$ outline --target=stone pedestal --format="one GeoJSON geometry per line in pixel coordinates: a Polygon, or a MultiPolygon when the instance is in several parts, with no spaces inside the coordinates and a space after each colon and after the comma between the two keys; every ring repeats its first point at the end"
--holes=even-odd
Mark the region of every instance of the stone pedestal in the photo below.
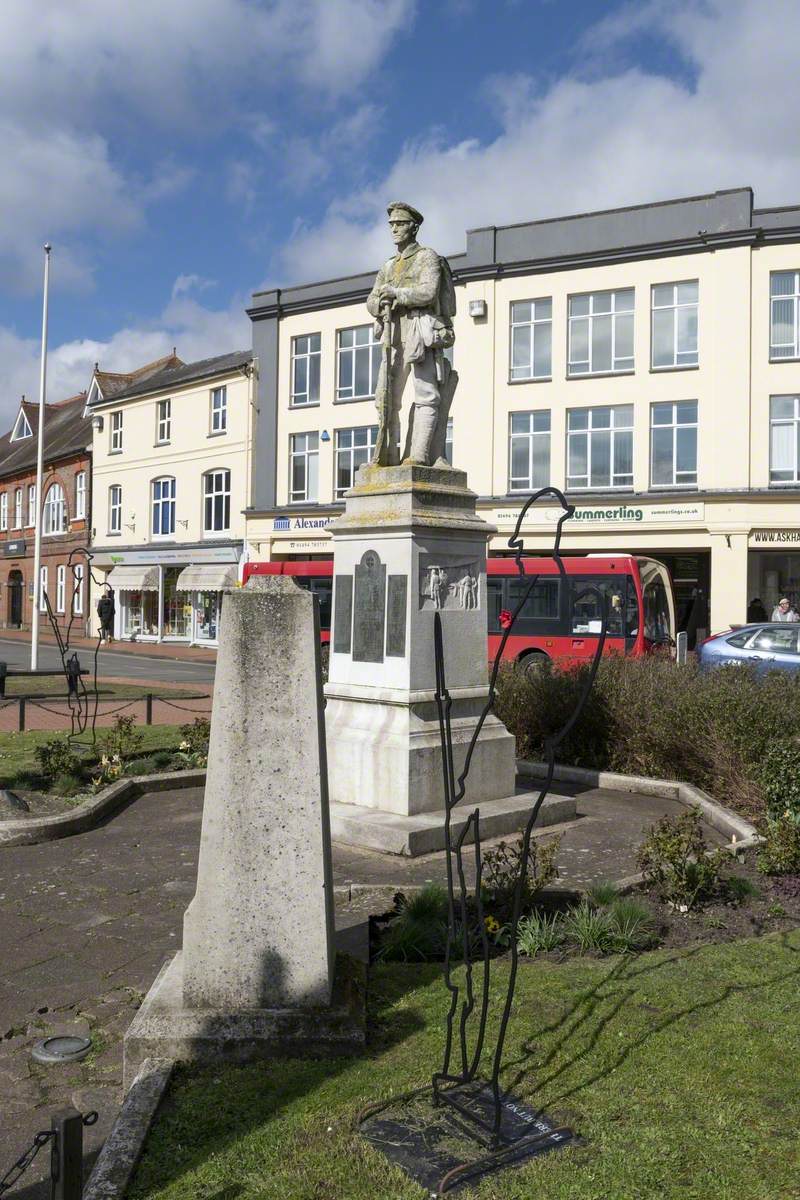
{"type": "Polygon", "coordinates": [[[316,599],[285,577],[255,577],[246,588],[227,592],[217,664],[196,894],[184,917],[183,950],[159,977],[125,1037],[125,1076],[131,1080],[144,1057],[238,1059],[323,1045],[329,1051],[363,1041],[363,1031],[350,1019],[347,999],[331,1004],[334,979],[333,902],[324,725],[319,667],[319,619],[316,599]]]}
{"type": "MultiPolygon", "coordinates": [[[[348,805],[405,818],[441,812],[444,805],[442,758],[436,705],[433,629],[435,611],[441,612],[447,684],[452,700],[453,760],[457,776],[488,692],[486,545],[493,528],[475,514],[475,495],[468,488],[464,471],[403,466],[386,468],[363,467],[347,497],[345,513],[331,527],[334,544],[334,605],[326,715],[330,795],[335,807],[348,805]]],[[[514,739],[496,717],[487,718],[474,753],[464,804],[482,804],[515,794],[514,739]]]]}

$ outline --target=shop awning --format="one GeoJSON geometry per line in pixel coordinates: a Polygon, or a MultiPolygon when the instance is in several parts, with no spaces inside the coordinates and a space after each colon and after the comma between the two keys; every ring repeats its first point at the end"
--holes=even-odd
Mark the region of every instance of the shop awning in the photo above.
{"type": "Polygon", "coordinates": [[[113,568],[104,581],[116,590],[139,591],[159,591],[159,567],[149,565],[121,565],[113,568]]]}
{"type": "Polygon", "coordinates": [[[235,586],[238,578],[238,569],[236,564],[222,564],[206,563],[187,566],[179,575],[176,584],[176,591],[191,592],[195,591],[206,592],[217,592],[235,586]]]}

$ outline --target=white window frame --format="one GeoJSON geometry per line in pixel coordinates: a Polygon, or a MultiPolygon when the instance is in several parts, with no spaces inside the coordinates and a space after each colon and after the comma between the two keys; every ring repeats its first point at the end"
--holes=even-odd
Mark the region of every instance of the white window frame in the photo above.
{"type": "Polygon", "coordinates": [[[68,521],[66,500],[63,486],[57,481],[50,485],[45,494],[43,509],[43,536],[50,536],[61,535],[67,532],[68,521]]]}
{"type": "Polygon", "coordinates": [[[121,485],[110,485],[108,491],[108,535],[122,534],[122,489],[121,485]]]}
{"type": "Polygon", "coordinates": [[[13,442],[33,436],[31,427],[23,408],[20,410],[9,440],[13,442]]]}
{"type": "Polygon", "coordinates": [[[291,378],[290,407],[305,407],[320,403],[321,369],[321,333],[312,333],[293,337],[291,344],[291,378]],[[297,383],[298,366],[301,362],[305,364],[305,390],[299,390],[297,383]],[[316,359],[316,395],[312,395],[312,364],[316,359]],[[301,349],[301,343],[305,343],[305,348],[301,349]],[[312,347],[316,341],[316,350],[312,347]]]}
{"type": "Polygon", "coordinates": [[[175,537],[176,523],[176,478],[171,476],[159,476],[151,481],[150,493],[151,497],[151,517],[150,524],[151,536],[153,540],[163,540],[175,537]],[[169,493],[165,495],[162,487],[157,498],[156,493],[157,485],[170,484],[169,493]],[[167,522],[169,528],[165,531],[162,527],[164,523],[163,514],[165,506],[169,518],[167,522]],[[158,522],[156,522],[156,513],[158,513],[158,522]],[[156,523],[160,528],[156,532],[156,523]]]}
{"type": "Polygon", "coordinates": [[[449,417],[447,423],[445,441],[445,448],[444,457],[451,467],[453,463],[453,417],[449,417]]]}
{"type": "Polygon", "coordinates": [[[8,499],[9,499],[7,491],[3,491],[0,495],[0,531],[4,532],[8,530],[8,522],[9,508],[8,499]]]}
{"type": "Polygon", "coordinates": [[[770,436],[769,440],[770,450],[770,487],[796,486],[800,481],[800,395],[792,394],[778,394],[770,396],[770,436]],[[792,463],[790,468],[775,468],[774,463],[774,451],[775,431],[779,428],[790,428],[792,435],[792,463]],[[779,400],[793,400],[793,415],[785,417],[773,417],[774,402],[779,400]],[[791,469],[791,478],[775,479],[774,475],[779,472],[784,475],[791,469]]]}
{"type": "Polygon", "coordinates": [[[123,448],[123,410],[116,410],[110,414],[109,427],[109,453],[121,453],[123,448]]]}
{"type": "Polygon", "coordinates": [[[318,501],[319,479],[319,435],[317,431],[309,431],[290,434],[289,475],[288,486],[290,503],[312,503],[318,501]],[[304,463],[304,474],[305,484],[303,490],[293,488],[294,472],[294,464],[301,459],[304,463]],[[310,496],[309,491],[310,463],[312,459],[316,459],[316,494],[310,496]],[[315,439],[313,445],[309,444],[311,439],[315,439]]]}
{"type": "Polygon", "coordinates": [[[65,613],[66,585],[66,567],[64,563],[57,566],[57,572],[56,581],[57,585],[56,596],[56,613],[65,613]]]}
{"type": "Polygon", "coordinates": [[[631,373],[635,367],[635,288],[629,287],[570,295],[568,299],[568,378],[631,373]],[[593,361],[593,328],[595,319],[611,318],[611,368],[596,368],[593,361]],[[631,355],[622,356],[617,354],[618,326],[620,317],[631,318],[631,355]],[[587,347],[588,359],[573,359],[574,332],[579,322],[588,322],[587,347]],[[580,300],[588,300],[588,312],[573,313],[573,306],[580,300]],[[600,297],[609,297],[609,309],[596,308],[600,297]],[[618,298],[629,293],[631,297],[629,308],[616,307],[626,302],[618,298]],[[585,363],[587,368],[579,369],[585,363]]]}
{"type": "Polygon", "coordinates": [[[699,279],[691,279],[651,285],[651,370],[661,371],[695,367],[699,365],[699,279]],[[655,364],[655,321],[657,312],[662,313],[667,311],[672,311],[672,334],[673,352],[671,363],[655,364]],[[679,346],[679,311],[686,311],[695,309],[696,329],[695,350],[681,350],[679,346]],[[680,301],[678,289],[693,284],[697,287],[697,298],[692,301],[680,301]],[[668,304],[656,303],[657,288],[672,287],[672,302],[668,304]]]}
{"type": "Polygon", "coordinates": [[[169,444],[171,440],[171,398],[166,398],[157,401],[156,408],[156,445],[162,445],[169,444]]]}
{"type": "Polygon", "coordinates": [[[85,519],[86,515],[86,471],[81,471],[76,473],[75,480],[75,519],[85,519]]]}
{"type": "MultiPolygon", "coordinates": [[[[334,499],[342,499],[347,491],[354,486],[357,469],[354,464],[357,456],[368,463],[374,454],[377,439],[378,425],[370,425],[337,429],[335,435],[334,499]],[[343,463],[350,473],[350,483],[343,487],[339,485],[339,477],[340,463],[343,463]],[[366,435],[366,441],[357,446],[353,444],[356,435],[366,435]],[[342,442],[349,439],[350,445],[343,445],[342,442]]],[[[358,468],[363,464],[359,461],[358,468]]]]}
{"type": "Polygon", "coordinates": [[[650,485],[652,489],[675,488],[693,488],[697,486],[698,445],[699,429],[697,400],[669,402],[655,402],[651,404],[650,423],[650,485]],[[672,430],[672,459],[671,480],[667,482],[655,482],[655,456],[654,451],[655,435],[657,430],[672,430]],[[678,430],[694,429],[695,439],[695,472],[677,471],[677,452],[678,430]],[[694,421],[678,421],[680,405],[694,404],[695,412],[694,421]],[[656,423],[654,419],[657,411],[664,413],[667,409],[671,410],[669,422],[656,423]],[[677,478],[680,476],[693,476],[689,478],[677,478]]]}
{"type": "Polygon", "coordinates": [[[633,489],[634,435],[634,406],[630,404],[618,405],[603,405],[590,408],[567,409],[567,445],[566,478],[568,491],[629,491],[633,489]],[[595,484],[591,483],[593,434],[610,434],[610,467],[608,484],[595,484]],[[569,476],[570,451],[573,440],[583,435],[587,438],[587,467],[585,476],[569,476]],[[630,435],[631,447],[631,472],[614,472],[614,460],[617,439],[623,435],[630,435]],[[587,427],[570,429],[570,423],[574,414],[587,414],[587,427]],[[610,421],[609,425],[595,424],[596,415],[610,410],[610,421]],[[620,420],[627,419],[629,423],[616,425],[617,414],[621,414],[620,420]],[[625,479],[625,482],[615,482],[615,478],[625,479]],[[584,478],[586,483],[574,482],[584,478]]]}
{"type": "Polygon", "coordinates": [[[85,569],[84,564],[80,562],[76,562],[73,566],[73,590],[71,602],[72,614],[76,616],[83,615],[84,609],[84,591],[85,569]]]}
{"type": "Polygon", "coordinates": [[[347,327],[337,330],[336,393],[336,402],[348,402],[374,398],[380,366],[381,354],[381,343],[375,339],[374,326],[370,324],[347,327]],[[369,390],[365,392],[356,392],[356,364],[359,353],[368,355],[369,371],[369,390]],[[350,384],[342,384],[341,379],[343,365],[346,361],[350,363],[349,370],[350,384]],[[342,345],[342,339],[349,334],[353,334],[353,342],[349,345],[342,345]],[[359,335],[365,335],[360,342],[356,340],[359,335]]]}
{"type": "Polygon", "coordinates": [[[40,613],[47,613],[47,608],[46,595],[48,588],[48,570],[47,566],[40,566],[39,589],[39,609],[40,613]]]}
{"type": "Polygon", "coordinates": [[[211,389],[210,396],[210,431],[212,435],[226,434],[228,427],[227,417],[228,413],[227,396],[227,385],[222,385],[211,389]]]}
{"type": "Polygon", "coordinates": [[[203,504],[203,531],[205,536],[221,536],[230,532],[231,482],[231,471],[227,468],[216,468],[204,473],[203,478],[202,500],[203,504]],[[220,527],[213,524],[217,509],[216,500],[221,500],[222,504],[223,516],[227,518],[220,527]],[[212,520],[210,526],[208,521],[209,501],[212,520]]]}
{"type": "Polygon", "coordinates": [[[540,297],[535,299],[510,301],[509,360],[509,382],[552,379],[552,297],[540,297]],[[529,361],[527,370],[522,366],[514,367],[515,332],[528,328],[528,343],[529,361]],[[537,340],[543,336],[546,328],[550,337],[547,371],[535,373],[537,340]],[[528,320],[517,319],[517,311],[522,304],[531,306],[531,316],[528,320]],[[541,306],[541,313],[548,315],[537,315],[541,306]]]}
{"type": "Polygon", "coordinates": [[[35,529],[38,517],[37,506],[37,491],[35,483],[28,485],[28,514],[27,527],[35,529]]]}
{"type": "Polygon", "coordinates": [[[791,361],[800,358],[800,271],[785,270],[770,272],[770,339],[769,358],[771,362],[791,361]],[[774,341],[775,317],[776,305],[781,302],[789,303],[791,306],[792,342],[779,342],[774,341]],[[774,279],[779,276],[793,276],[791,293],[775,294],[774,289],[774,279]]]}
{"type": "Polygon", "coordinates": [[[549,409],[540,409],[521,412],[513,412],[509,414],[508,436],[508,492],[532,492],[550,483],[551,446],[551,413],[549,409]],[[526,445],[528,464],[528,473],[525,477],[512,475],[513,451],[518,442],[526,445]],[[546,477],[539,481],[534,478],[534,447],[546,441],[547,459],[546,477]],[[522,418],[527,418],[528,427],[526,431],[514,429],[515,420],[519,424],[522,418]],[[536,428],[537,424],[543,428],[536,428]]]}
{"type": "Polygon", "coordinates": [[[23,529],[22,518],[23,496],[22,487],[15,489],[14,498],[14,523],[13,528],[18,529],[23,529]]]}

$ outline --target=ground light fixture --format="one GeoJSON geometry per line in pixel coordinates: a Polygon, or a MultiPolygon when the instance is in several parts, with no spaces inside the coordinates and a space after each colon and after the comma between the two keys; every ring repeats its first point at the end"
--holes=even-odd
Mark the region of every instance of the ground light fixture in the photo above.
{"type": "Polygon", "coordinates": [[[37,1041],[32,1048],[31,1055],[36,1062],[47,1065],[52,1065],[80,1061],[86,1057],[92,1048],[91,1039],[74,1035],[64,1035],[51,1037],[37,1041]]]}

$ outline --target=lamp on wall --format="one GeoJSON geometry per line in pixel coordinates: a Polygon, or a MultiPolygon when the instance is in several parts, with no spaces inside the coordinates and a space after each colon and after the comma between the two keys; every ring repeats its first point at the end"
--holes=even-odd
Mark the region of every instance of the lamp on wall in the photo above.
{"type": "Polygon", "coordinates": [[[323,430],[320,436],[322,442],[328,442],[331,440],[329,432],[327,430],[323,430]]]}
{"type": "Polygon", "coordinates": [[[92,417],[91,422],[92,428],[94,432],[99,434],[103,431],[104,423],[103,415],[97,414],[92,417]]]}
{"type": "Polygon", "coordinates": [[[177,524],[181,525],[185,530],[188,526],[188,519],[179,519],[177,522],[177,524]]]}

